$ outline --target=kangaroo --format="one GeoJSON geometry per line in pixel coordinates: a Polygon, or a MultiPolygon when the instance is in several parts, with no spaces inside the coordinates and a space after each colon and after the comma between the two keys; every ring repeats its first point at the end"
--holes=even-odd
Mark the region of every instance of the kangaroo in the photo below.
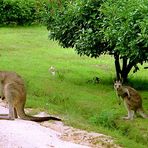
{"type": "Polygon", "coordinates": [[[9,114],[0,114],[0,119],[13,120],[19,116],[21,119],[26,120],[34,121],[39,122],[51,120],[56,120],[60,121],[61,119],[54,117],[49,116],[47,117],[37,117],[26,115],[25,111],[24,110],[26,99],[26,91],[23,79],[22,80],[21,76],[14,72],[4,71],[0,71],[0,81],[1,97],[2,99],[6,99],[8,103],[9,109],[9,114]]]}
{"type": "Polygon", "coordinates": [[[121,82],[120,81],[116,81],[114,84],[114,88],[116,91],[116,93],[119,98],[121,97],[123,99],[125,107],[128,112],[128,116],[127,117],[123,117],[123,119],[130,120],[132,120],[134,118],[134,114],[137,113],[138,113],[144,118],[148,118],[148,115],[145,114],[142,106],[142,99],[138,92],[133,88],[129,86],[123,86],[121,82]]]}

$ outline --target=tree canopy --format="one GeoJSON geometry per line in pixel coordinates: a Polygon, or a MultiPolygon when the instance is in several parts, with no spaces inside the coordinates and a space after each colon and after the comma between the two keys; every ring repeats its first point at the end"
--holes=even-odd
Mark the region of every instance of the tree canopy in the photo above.
{"type": "Polygon", "coordinates": [[[50,38],[59,41],[60,45],[64,47],[74,47],[78,54],[98,58],[102,54],[109,54],[114,55],[116,71],[116,78],[119,79],[127,80],[128,74],[133,67],[135,72],[139,69],[137,64],[141,64],[148,61],[148,0],[116,0],[118,1],[110,0],[87,0],[89,1],[81,0],[76,0],[68,3],[61,8],[63,9],[58,9],[54,15],[49,19],[48,28],[50,31],[50,38]]]}

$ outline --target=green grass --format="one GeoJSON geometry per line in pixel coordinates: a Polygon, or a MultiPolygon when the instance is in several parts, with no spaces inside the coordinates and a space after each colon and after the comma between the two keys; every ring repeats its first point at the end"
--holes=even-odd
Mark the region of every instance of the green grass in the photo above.
{"type": "MultiPolygon", "coordinates": [[[[35,26],[33,27],[20,27],[10,28],[8,27],[0,28],[0,70],[16,71],[18,73],[24,78],[28,94],[27,95],[27,102],[26,107],[36,108],[39,110],[46,110],[48,113],[58,115],[63,118],[65,123],[73,126],[91,131],[101,132],[114,137],[117,143],[125,147],[143,148],[148,146],[148,121],[141,118],[137,118],[133,121],[126,121],[119,119],[127,113],[122,103],[119,107],[117,102],[115,93],[113,88],[114,68],[113,58],[109,56],[102,56],[97,59],[93,59],[86,57],[80,57],[75,53],[74,49],[61,48],[57,43],[48,39],[48,32],[44,26],[35,26]],[[51,66],[55,66],[59,73],[54,77],[50,74],[48,70],[51,66]],[[94,77],[100,77],[100,84],[95,84],[93,80],[94,77]]],[[[144,99],[143,100],[143,105],[148,114],[148,79],[147,70],[144,70],[141,66],[141,70],[135,74],[130,73],[130,84],[138,90],[144,99]]]]}

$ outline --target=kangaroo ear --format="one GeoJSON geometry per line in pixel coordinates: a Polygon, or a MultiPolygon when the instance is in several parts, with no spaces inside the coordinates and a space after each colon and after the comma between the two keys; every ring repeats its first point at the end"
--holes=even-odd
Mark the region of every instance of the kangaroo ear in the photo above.
{"type": "Polygon", "coordinates": [[[115,77],[113,80],[113,83],[116,83],[117,81],[115,77]]]}
{"type": "Polygon", "coordinates": [[[121,78],[120,82],[123,83],[123,78],[121,78]]]}
{"type": "Polygon", "coordinates": [[[121,78],[120,80],[116,81],[122,84],[123,82],[121,78]]]}

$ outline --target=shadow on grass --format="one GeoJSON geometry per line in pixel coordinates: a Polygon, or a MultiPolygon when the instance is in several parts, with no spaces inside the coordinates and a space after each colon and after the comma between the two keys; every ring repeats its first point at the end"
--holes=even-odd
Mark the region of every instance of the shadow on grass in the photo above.
{"type": "Polygon", "coordinates": [[[148,80],[140,79],[132,79],[134,80],[129,80],[129,84],[127,84],[134,88],[138,90],[148,90],[148,80]]]}

